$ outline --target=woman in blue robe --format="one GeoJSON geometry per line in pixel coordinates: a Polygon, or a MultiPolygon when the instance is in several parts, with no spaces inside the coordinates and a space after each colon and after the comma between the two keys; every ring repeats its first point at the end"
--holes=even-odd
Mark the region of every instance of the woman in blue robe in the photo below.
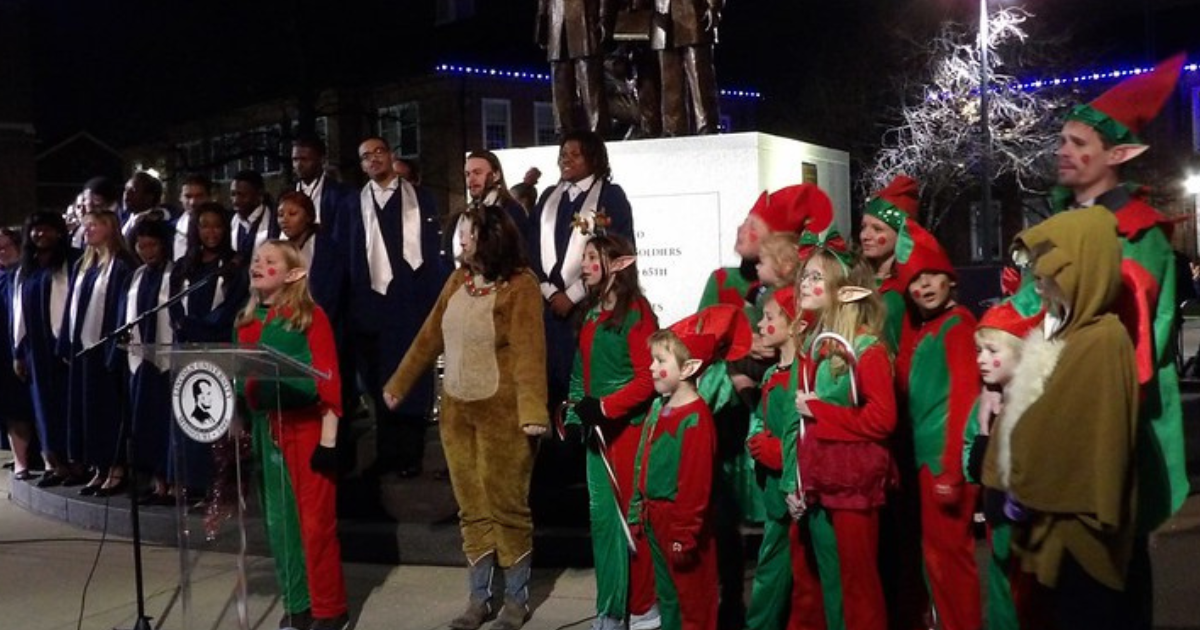
{"type": "Polygon", "coordinates": [[[58,339],[59,357],[69,363],[67,399],[68,454],[73,461],[81,462],[95,470],[91,481],[79,490],[82,496],[112,497],[125,488],[125,434],[129,429],[127,421],[127,376],[122,352],[115,351],[115,341],[100,342],[117,328],[118,306],[124,295],[123,290],[134,265],[123,238],[120,221],[114,211],[100,210],[87,213],[83,218],[85,248],[82,258],[73,266],[67,302],[58,339]]]}
{"type": "Polygon", "coordinates": [[[5,328],[0,337],[0,402],[0,443],[6,439],[13,454],[13,480],[24,481],[33,478],[30,461],[33,431],[33,414],[29,384],[17,375],[13,368],[12,309],[13,294],[12,290],[20,265],[20,252],[21,236],[18,231],[8,228],[0,228],[0,322],[5,328]]]}
{"type": "Polygon", "coordinates": [[[75,257],[67,237],[67,227],[61,215],[46,210],[30,214],[24,223],[21,265],[13,287],[12,328],[15,372],[30,384],[36,430],[47,472],[36,484],[42,488],[60,485],[78,485],[87,481],[81,464],[73,465],[68,456],[68,437],[66,408],[68,367],[56,353],[57,339],[68,296],[70,268],[75,257]]]}

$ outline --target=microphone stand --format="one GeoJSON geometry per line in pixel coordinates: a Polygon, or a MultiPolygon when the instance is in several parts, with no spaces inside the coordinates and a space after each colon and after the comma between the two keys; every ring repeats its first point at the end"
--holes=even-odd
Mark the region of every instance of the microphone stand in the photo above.
{"type": "MultiPolygon", "coordinates": [[[[133,542],[134,570],[137,615],[134,624],[130,630],[153,630],[150,619],[145,613],[144,579],[142,561],[138,493],[139,483],[135,455],[136,451],[133,431],[128,431],[125,435],[126,441],[125,445],[126,455],[132,480],[129,489],[131,532],[133,542]]],[[[74,358],[79,358],[109,343],[123,343],[128,341],[130,332],[142,322],[157,314],[162,310],[175,305],[192,293],[210,283],[222,273],[223,269],[218,269],[168,299],[106,335],[94,344],[83,349],[76,354],[74,358]]],[[[122,413],[121,418],[122,425],[132,425],[132,420],[122,413]]]]}

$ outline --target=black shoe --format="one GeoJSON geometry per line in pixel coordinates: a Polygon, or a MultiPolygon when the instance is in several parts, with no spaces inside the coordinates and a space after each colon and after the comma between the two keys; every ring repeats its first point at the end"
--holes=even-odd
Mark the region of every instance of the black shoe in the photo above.
{"type": "Polygon", "coordinates": [[[313,624],[313,620],[310,609],[294,613],[285,613],[281,618],[278,626],[280,630],[310,630],[313,624]]]}
{"type": "Polygon", "coordinates": [[[88,482],[88,477],[83,474],[69,473],[62,478],[61,485],[65,487],[73,487],[83,485],[88,482]]]}
{"type": "Polygon", "coordinates": [[[48,488],[61,485],[66,478],[56,472],[52,471],[43,476],[35,485],[39,488],[48,488]]]}
{"type": "Polygon", "coordinates": [[[80,496],[98,496],[98,494],[101,490],[102,483],[97,483],[93,484],[86,484],[77,491],[80,496]]]}
{"type": "Polygon", "coordinates": [[[94,496],[98,498],[108,498],[122,493],[125,489],[127,485],[127,480],[124,478],[120,478],[115,485],[107,487],[102,487],[96,490],[94,496]]]}
{"type": "Polygon", "coordinates": [[[33,479],[38,476],[32,472],[28,468],[14,473],[12,478],[17,481],[28,481],[33,479]]]}
{"type": "Polygon", "coordinates": [[[309,630],[345,630],[349,624],[349,617],[348,613],[344,613],[334,618],[314,618],[311,625],[309,626],[309,630]]]}

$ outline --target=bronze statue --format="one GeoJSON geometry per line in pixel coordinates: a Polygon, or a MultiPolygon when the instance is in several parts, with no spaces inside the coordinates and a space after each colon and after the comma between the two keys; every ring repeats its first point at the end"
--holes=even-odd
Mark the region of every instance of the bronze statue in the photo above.
{"type": "Polygon", "coordinates": [[[653,2],[654,10],[650,36],[650,47],[658,53],[661,86],[660,90],[663,134],[667,136],[680,136],[689,134],[689,114],[695,125],[695,134],[717,134],[719,120],[717,103],[718,89],[716,84],[713,54],[724,0],[636,0],[640,2],[653,2]]]}
{"type": "Polygon", "coordinates": [[[538,44],[547,50],[551,68],[556,131],[559,135],[575,129],[575,113],[577,106],[581,106],[589,129],[603,135],[607,133],[610,121],[605,95],[604,76],[604,44],[608,38],[607,28],[613,15],[614,0],[538,0],[538,11],[535,36],[538,44]]]}

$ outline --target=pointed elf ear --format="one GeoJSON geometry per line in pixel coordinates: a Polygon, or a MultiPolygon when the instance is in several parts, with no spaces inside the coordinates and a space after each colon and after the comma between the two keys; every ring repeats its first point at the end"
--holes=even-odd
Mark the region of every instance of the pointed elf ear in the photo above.
{"type": "Polygon", "coordinates": [[[1107,154],[1107,163],[1111,166],[1121,165],[1141,155],[1150,148],[1149,145],[1137,144],[1122,144],[1109,148],[1107,154]]]}
{"type": "Polygon", "coordinates": [[[291,284],[307,277],[308,273],[304,268],[297,267],[288,271],[285,277],[285,283],[291,284]]]}
{"type": "Polygon", "coordinates": [[[837,293],[838,300],[843,303],[850,302],[855,302],[864,299],[872,293],[871,289],[855,286],[840,287],[837,293]]]}
{"type": "Polygon", "coordinates": [[[616,273],[628,267],[636,262],[637,257],[634,254],[629,256],[621,256],[611,260],[609,263],[609,269],[610,273],[616,273]]]}
{"type": "Polygon", "coordinates": [[[698,359],[688,359],[681,367],[681,379],[686,380],[691,378],[700,370],[703,365],[702,361],[698,359]]]}

